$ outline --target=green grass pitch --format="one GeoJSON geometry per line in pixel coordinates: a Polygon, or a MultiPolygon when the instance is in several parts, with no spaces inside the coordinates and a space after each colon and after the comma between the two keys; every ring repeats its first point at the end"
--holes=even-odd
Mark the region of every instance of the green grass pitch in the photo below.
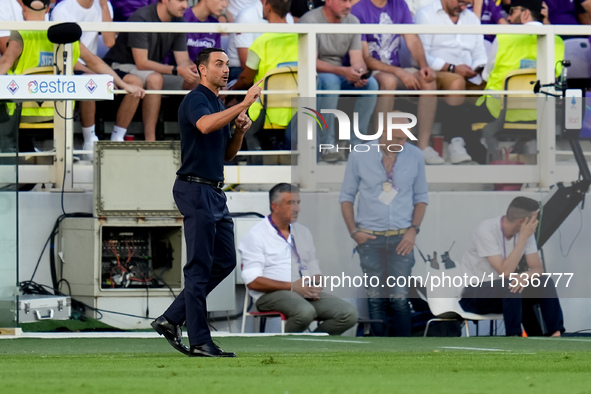
{"type": "Polygon", "coordinates": [[[280,393],[491,393],[591,393],[591,338],[569,338],[551,339],[488,337],[464,338],[352,338],[338,337],[279,336],[275,337],[225,337],[218,340],[223,349],[235,351],[239,356],[234,359],[189,358],[174,351],[164,339],[39,339],[25,338],[0,340],[0,393],[73,393],[280,393]]]}

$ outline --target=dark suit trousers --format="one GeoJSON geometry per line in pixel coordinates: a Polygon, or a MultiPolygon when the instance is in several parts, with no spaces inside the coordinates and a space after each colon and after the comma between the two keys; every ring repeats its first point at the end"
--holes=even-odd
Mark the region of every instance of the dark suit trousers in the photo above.
{"type": "Polygon", "coordinates": [[[178,207],[184,218],[184,227],[187,252],[187,262],[183,270],[184,274],[184,289],[163,315],[171,322],[180,325],[186,323],[190,345],[199,345],[211,340],[207,317],[206,296],[233,271],[236,265],[236,257],[233,228],[233,223],[226,205],[226,197],[222,190],[207,185],[176,180],[173,190],[173,196],[178,207]]]}

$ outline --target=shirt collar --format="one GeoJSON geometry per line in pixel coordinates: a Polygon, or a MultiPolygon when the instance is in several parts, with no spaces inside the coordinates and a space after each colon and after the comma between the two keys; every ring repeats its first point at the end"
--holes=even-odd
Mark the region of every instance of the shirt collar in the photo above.
{"type": "Polygon", "coordinates": [[[203,84],[199,84],[197,87],[197,91],[198,90],[206,95],[206,97],[210,100],[215,100],[218,98],[213,91],[212,91],[204,85],[203,84]]]}

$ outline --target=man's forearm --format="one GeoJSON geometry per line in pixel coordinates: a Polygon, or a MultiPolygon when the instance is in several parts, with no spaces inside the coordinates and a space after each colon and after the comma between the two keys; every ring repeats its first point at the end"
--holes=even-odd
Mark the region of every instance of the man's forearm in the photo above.
{"type": "Polygon", "coordinates": [[[204,134],[208,134],[217,130],[223,127],[229,123],[239,115],[246,107],[246,104],[240,103],[223,111],[203,116],[196,122],[196,127],[204,134]]]}
{"type": "Polygon", "coordinates": [[[412,218],[412,222],[411,224],[418,227],[421,223],[424,217],[426,211],[427,205],[426,203],[417,203],[414,207],[412,218]]]}
{"type": "Polygon", "coordinates": [[[233,135],[226,148],[225,156],[225,160],[228,161],[234,159],[240,149],[241,148],[245,132],[235,131],[233,135]]]}
{"type": "Polygon", "coordinates": [[[343,217],[344,220],[347,227],[347,229],[350,234],[354,232],[356,228],[356,226],[354,214],[354,207],[353,203],[346,201],[341,203],[341,209],[343,217]]]}
{"type": "Polygon", "coordinates": [[[249,289],[262,292],[267,293],[284,290],[290,291],[292,288],[292,283],[287,281],[279,281],[263,277],[258,277],[247,285],[249,289]]]}

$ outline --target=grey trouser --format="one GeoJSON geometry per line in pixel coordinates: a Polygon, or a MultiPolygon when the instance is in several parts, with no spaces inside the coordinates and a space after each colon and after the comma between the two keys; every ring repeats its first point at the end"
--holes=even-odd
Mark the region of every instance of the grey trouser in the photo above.
{"type": "Polygon", "coordinates": [[[283,290],[265,294],[260,297],[256,303],[256,306],[259,311],[278,311],[287,316],[286,328],[286,332],[303,332],[315,318],[320,322],[315,332],[325,332],[331,335],[339,335],[356,324],[358,319],[358,314],[356,308],[350,304],[334,296],[324,293],[320,293],[320,299],[309,301],[303,298],[295,292],[287,291],[283,290]]]}
{"type": "MultiPolygon", "coordinates": [[[[144,87],[146,87],[146,80],[149,75],[156,72],[152,70],[138,70],[136,64],[128,64],[112,63],[112,70],[119,70],[131,74],[138,76],[142,81],[144,87]]],[[[182,90],[184,82],[183,76],[176,75],[162,74],[163,80],[163,90],[182,90]]]]}

